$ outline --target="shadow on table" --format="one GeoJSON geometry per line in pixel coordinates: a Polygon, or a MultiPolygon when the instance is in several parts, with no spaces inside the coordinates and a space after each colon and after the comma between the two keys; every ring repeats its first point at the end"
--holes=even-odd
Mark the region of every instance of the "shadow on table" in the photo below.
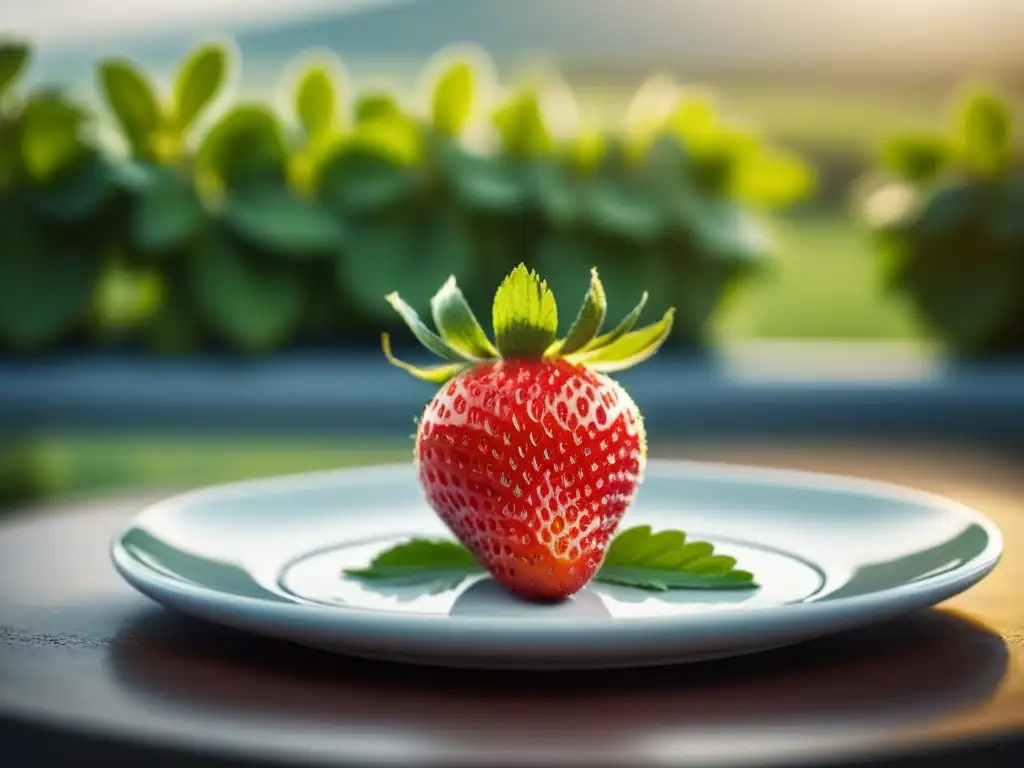
{"type": "Polygon", "coordinates": [[[831,725],[891,729],[954,714],[983,704],[999,686],[1008,666],[1009,652],[1002,638],[970,620],[950,612],[930,610],[866,628],[755,655],[680,666],[607,671],[505,672],[442,669],[363,660],[329,654],[208,624],[155,608],[125,628],[111,646],[113,674],[134,694],[149,702],[175,703],[216,713],[254,713],[315,724],[336,721],[371,723],[401,732],[429,729],[437,735],[481,737],[489,731],[506,737],[547,732],[590,741],[664,727],[769,726],[795,728],[831,725]]]}

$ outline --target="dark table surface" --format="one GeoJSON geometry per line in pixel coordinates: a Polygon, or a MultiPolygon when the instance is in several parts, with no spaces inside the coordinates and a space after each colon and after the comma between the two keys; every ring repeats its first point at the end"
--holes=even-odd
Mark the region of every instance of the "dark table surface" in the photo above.
{"type": "Polygon", "coordinates": [[[69,503],[15,513],[0,523],[0,741],[5,755],[22,755],[23,764],[179,764],[185,755],[190,765],[318,762],[336,764],[584,764],[591,765],[817,763],[865,760],[896,764],[1020,764],[1024,717],[1024,465],[1019,458],[980,450],[754,446],[698,445],[681,452],[692,457],[839,472],[894,481],[952,496],[990,516],[1004,532],[1007,554],[992,575],[972,590],[935,609],[782,650],[740,658],[685,666],[606,672],[493,673],[422,668],[334,656],[201,623],[164,610],[122,583],[109,564],[106,544],[116,528],[157,494],[69,503]]]}

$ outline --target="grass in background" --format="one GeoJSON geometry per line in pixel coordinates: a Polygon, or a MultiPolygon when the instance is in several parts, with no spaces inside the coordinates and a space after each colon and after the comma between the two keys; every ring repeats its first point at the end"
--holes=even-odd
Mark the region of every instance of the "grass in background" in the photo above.
{"type": "Polygon", "coordinates": [[[199,486],[274,475],[407,461],[411,458],[412,441],[350,438],[320,441],[279,436],[256,438],[183,438],[179,436],[117,436],[82,434],[65,435],[55,434],[0,444],[0,508],[29,500],[49,500],[138,489],[185,490],[199,486]]]}
{"type": "Polygon", "coordinates": [[[848,218],[837,214],[804,215],[778,228],[777,260],[765,274],[740,288],[720,317],[717,330],[722,338],[803,338],[896,339],[919,338],[922,333],[908,304],[899,296],[885,292],[867,234],[848,218]]]}

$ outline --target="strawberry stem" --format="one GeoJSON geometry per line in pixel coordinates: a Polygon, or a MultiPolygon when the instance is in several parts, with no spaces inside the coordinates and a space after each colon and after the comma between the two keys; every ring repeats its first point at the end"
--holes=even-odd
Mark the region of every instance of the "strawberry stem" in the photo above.
{"type": "Polygon", "coordinates": [[[447,280],[431,301],[431,311],[438,333],[428,328],[415,311],[394,292],[385,297],[423,346],[450,364],[431,367],[416,367],[393,357],[387,333],[382,336],[382,347],[389,362],[424,380],[440,384],[460,374],[474,364],[482,361],[500,359],[549,360],[562,358],[600,372],[615,372],[631,367],[651,357],[671,334],[675,310],[670,308],[658,323],[633,331],[648,298],[646,291],[637,305],[612,331],[598,336],[606,316],[607,304],[605,292],[596,269],[592,269],[590,284],[581,307],[565,339],[555,339],[558,318],[555,298],[545,282],[521,263],[505,279],[496,292],[493,307],[494,343],[487,335],[477,320],[453,277],[447,280]]]}

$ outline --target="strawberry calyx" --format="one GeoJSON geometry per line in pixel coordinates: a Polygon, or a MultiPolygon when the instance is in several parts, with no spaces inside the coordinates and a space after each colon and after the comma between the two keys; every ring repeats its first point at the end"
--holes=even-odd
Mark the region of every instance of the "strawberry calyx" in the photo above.
{"type": "Polygon", "coordinates": [[[675,308],[670,308],[658,322],[633,331],[647,300],[645,291],[636,307],[610,331],[601,334],[607,311],[606,295],[596,269],[592,269],[589,287],[574,321],[564,337],[556,340],[558,317],[555,298],[545,281],[521,263],[502,282],[495,295],[492,312],[493,342],[480,325],[453,277],[449,278],[431,300],[431,312],[436,331],[428,327],[413,308],[394,292],[385,297],[422,345],[446,362],[440,365],[423,367],[404,363],[393,355],[388,334],[382,334],[382,348],[388,361],[422,380],[441,384],[481,362],[499,360],[553,361],[560,358],[605,374],[627,369],[651,357],[671,333],[675,308]]]}

